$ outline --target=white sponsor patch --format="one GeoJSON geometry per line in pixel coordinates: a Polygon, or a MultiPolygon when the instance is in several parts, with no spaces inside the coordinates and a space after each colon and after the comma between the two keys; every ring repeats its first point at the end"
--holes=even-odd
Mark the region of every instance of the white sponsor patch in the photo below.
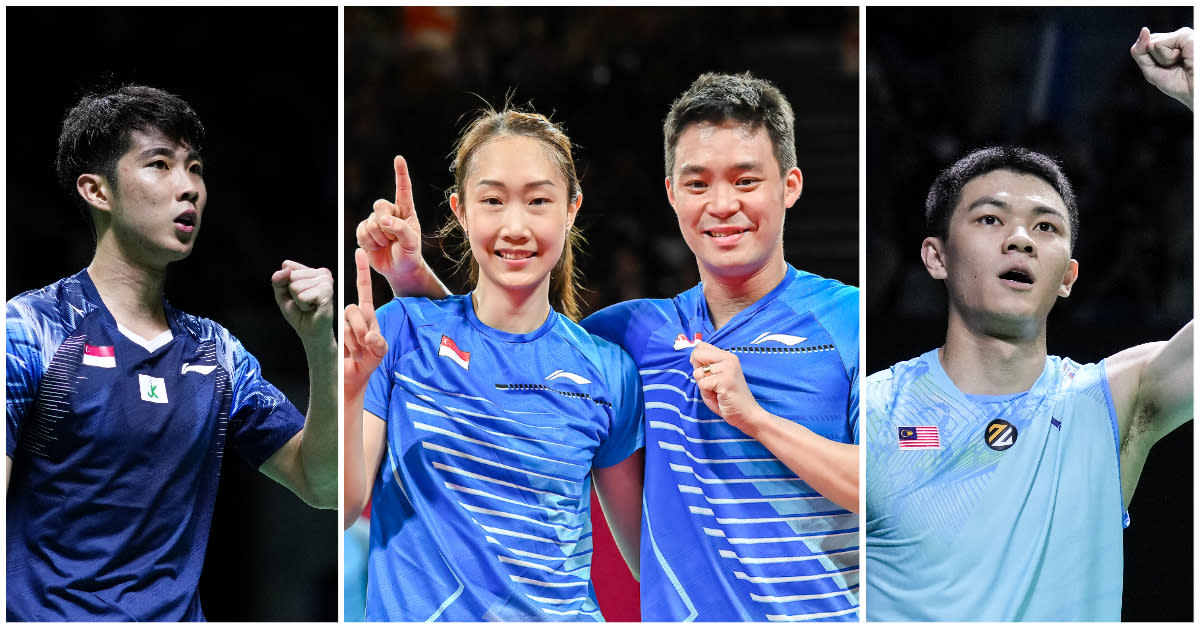
{"type": "Polygon", "coordinates": [[[141,399],[143,400],[155,403],[168,403],[167,393],[164,379],[150,376],[143,374],[138,374],[141,399]]]}

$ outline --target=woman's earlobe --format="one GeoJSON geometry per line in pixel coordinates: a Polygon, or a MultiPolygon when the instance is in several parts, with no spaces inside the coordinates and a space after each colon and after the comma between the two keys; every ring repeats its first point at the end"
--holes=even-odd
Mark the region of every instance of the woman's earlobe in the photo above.
{"type": "Polygon", "coordinates": [[[465,209],[457,193],[452,193],[449,198],[449,202],[451,210],[455,217],[460,227],[465,233],[467,229],[467,225],[465,215],[465,209]]]}

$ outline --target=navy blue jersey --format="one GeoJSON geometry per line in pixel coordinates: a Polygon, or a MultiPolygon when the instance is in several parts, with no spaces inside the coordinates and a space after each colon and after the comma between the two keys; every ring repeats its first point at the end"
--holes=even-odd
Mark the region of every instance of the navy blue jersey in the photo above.
{"type": "Polygon", "coordinates": [[[435,301],[414,298],[394,300],[377,310],[380,328],[390,347],[370,380],[363,409],[386,421],[386,448],[373,485],[366,613],[367,620],[414,621],[577,621],[602,621],[591,584],[590,471],[619,463],[642,446],[640,380],[631,359],[617,346],[592,336],[556,311],[538,329],[526,334],[507,333],[484,325],[476,316],[468,294],[435,301]]]}
{"type": "Polygon", "coordinates": [[[688,359],[697,338],[737,355],[752,393],[764,410],[801,424],[831,441],[858,442],[858,289],[788,267],[786,276],[775,289],[715,330],[700,285],[670,300],[636,300],[609,307],[582,321],[585,328],[626,348],[638,366],[644,386],[646,434],[646,468],[641,553],[641,608],[644,621],[764,621],[817,619],[858,621],[858,517],[818,494],[759,443],[727,423],[704,405],[688,359]]]}
{"type": "Polygon", "coordinates": [[[203,620],[198,589],[223,454],[228,443],[256,469],[303,427],[304,418],[282,394],[262,378],[258,363],[223,327],[165,305],[169,331],[153,341],[141,339],[120,328],[101,300],[86,270],[47,287],[17,296],[6,305],[6,454],[14,461],[7,497],[7,619],[43,621],[203,620]]]}

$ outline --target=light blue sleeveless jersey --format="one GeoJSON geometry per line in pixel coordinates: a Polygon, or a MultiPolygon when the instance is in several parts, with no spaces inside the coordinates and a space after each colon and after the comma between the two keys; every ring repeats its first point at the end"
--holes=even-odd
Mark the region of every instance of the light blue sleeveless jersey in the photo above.
{"type": "Polygon", "coordinates": [[[763,446],[708,409],[691,374],[692,343],[698,338],[737,356],[755,399],[767,411],[807,427],[824,438],[843,443],[858,442],[858,289],[790,267],[784,279],[769,293],[715,330],[700,285],[671,299],[640,299],[608,307],[582,321],[586,329],[625,347],[639,367],[643,381],[646,412],[646,464],[641,549],[641,605],[643,621],[858,621],[859,518],[816,492],[763,446]]]}
{"type": "Polygon", "coordinates": [[[386,421],[386,447],[373,489],[369,551],[366,619],[397,621],[602,621],[591,585],[590,471],[617,464],[642,447],[640,380],[631,360],[618,346],[594,337],[555,311],[539,329],[527,334],[511,334],[488,327],[476,317],[469,294],[440,300],[396,299],[379,309],[376,316],[390,349],[369,383],[364,409],[386,421]]]}
{"type": "Polygon", "coordinates": [[[1120,621],[1122,587],[1124,511],[1120,484],[1116,414],[1102,363],[1084,365],[1050,355],[1041,376],[1027,393],[996,397],[964,396],[941,367],[937,349],[869,376],[865,388],[865,420],[867,524],[865,609],[868,621],[1120,621]]]}

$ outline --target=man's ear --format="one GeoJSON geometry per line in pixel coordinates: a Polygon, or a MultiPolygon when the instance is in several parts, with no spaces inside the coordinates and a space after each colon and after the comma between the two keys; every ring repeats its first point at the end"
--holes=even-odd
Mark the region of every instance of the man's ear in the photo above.
{"type": "Polygon", "coordinates": [[[921,256],[928,273],[935,279],[945,279],[947,275],[946,264],[945,266],[943,243],[939,238],[933,237],[927,237],[922,243],[921,252],[921,256]]]}
{"type": "Polygon", "coordinates": [[[800,198],[803,186],[803,176],[801,170],[797,167],[793,167],[787,172],[784,180],[785,184],[785,208],[789,208],[800,198]]]}
{"type": "Polygon", "coordinates": [[[673,187],[673,181],[671,177],[665,177],[665,187],[669,203],[674,210],[675,207],[675,195],[673,187]]]}
{"type": "Polygon", "coordinates": [[[76,181],[77,191],[88,204],[101,211],[108,212],[112,211],[112,200],[113,192],[105,177],[95,174],[81,174],[76,181]]]}
{"type": "Polygon", "coordinates": [[[1074,284],[1078,280],[1079,268],[1078,262],[1074,259],[1070,259],[1060,287],[1056,293],[1061,297],[1069,297],[1074,284]]]}

